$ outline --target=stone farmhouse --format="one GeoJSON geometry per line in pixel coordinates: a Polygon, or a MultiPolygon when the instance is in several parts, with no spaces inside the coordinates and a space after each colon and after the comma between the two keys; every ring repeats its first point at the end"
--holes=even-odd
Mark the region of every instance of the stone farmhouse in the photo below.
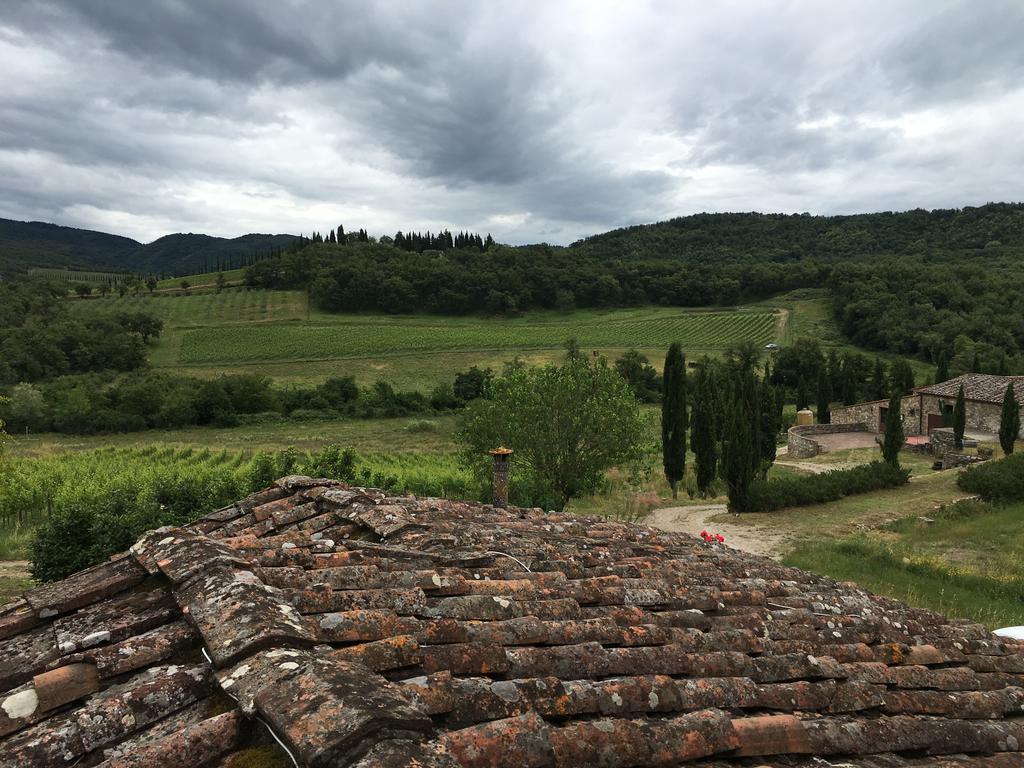
{"type": "Polygon", "coordinates": [[[325,479],[292,476],[188,526],[147,532],[128,552],[60,582],[36,587],[0,611],[0,767],[5,768],[241,768],[255,765],[378,768],[524,768],[664,766],[815,768],[1012,768],[1024,765],[1024,643],[991,635],[983,625],[957,621],[694,537],[600,519],[433,499],[398,497],[325,479]]]}
{"type": "MultiPolygon", "coordinates": [[[[959,389],[963,385],[965,395],[967,432],[998,434],[1003,399],[1008,385],[1013,381],[1016,399],[1024,406],[1024,376],[1004,376],[968,373],[937,384],[916,388],[913,393],[902,398],[901,406],[905,435],[928,435],[937,429],[952,426],[952,415],[959,389]]],[[[889,400],[883,400],[856,404],[831,410],[831,424],[845,425],[864,424],[869,431],[884,432],[889,400]]]]}

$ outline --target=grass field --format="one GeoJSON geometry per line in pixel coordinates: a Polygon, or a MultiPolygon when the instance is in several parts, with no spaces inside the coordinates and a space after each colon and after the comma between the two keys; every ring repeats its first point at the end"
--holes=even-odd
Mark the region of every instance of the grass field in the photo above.
{"type": "Polygon", "coordinates": [[[908,515],[872,531],[841,539],[809,541],[798,545],[784,562],[841,580],[852,580],[869,589],[923,607],[997,627],[1024,624],[1024,503],[998,508],[976,502],[962,502],[926,515],[908,515]]]}
{"type": "Polygon", "coordinates": [[[383,378],[399,388],[428,390],[440,382],[451,382],[455,372],[477,364],[497,369],[517,355],[534,364],[560,359],[565,341],[574,336],[585,350],[595,350],[613,359],[629,348],[641,349],[657,367],[669,343],[680,340],[690,355],[715,354],[746,339],[759,345],[778,338],[782,317],[770,308],[723,310],[692,310],[669,308],[534,313],[518,318],[498,318],[327,314],[308,307],[305,293],[297,291],[252,291],[234,287],[219,294],[110,296],[71,303],[72,311],[82,313],[118,310],[151,312],[165,321],[165,331],[150,355],[154,366],[206,378],[228,373],[256,372],[286,383],[318,383],[330,376],[354,375],[363,386],[383,378]]]}
{"type": "MultiPolygon", "coordinates": [[[[156,289],[179,289],[182,281],[185,280],[189,283],[191,288],[195,288],[215,285],[218,272],[206,273],[167,278],[158,281],[156,289]]],[[[243,281],[246,267],[223,271],[224,279],[230,283],[238,283],[243,281]]]]}

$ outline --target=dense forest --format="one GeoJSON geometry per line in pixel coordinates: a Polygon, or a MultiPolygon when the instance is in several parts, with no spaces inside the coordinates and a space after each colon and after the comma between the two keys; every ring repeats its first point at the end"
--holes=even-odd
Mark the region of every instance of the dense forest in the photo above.
{"type": "Polygon", "coordinates": [[[314,303],[328,311],[360,311],[512,314],[530,309],[570,310],[581,307],[730,305],[769,297],[795,288],[826,287],[842,330],[854,343],[868,348],[935,361],[940,352],[960,355],[966,345],[993,371],[997,363],[1017,371],[1024,362],[1024,204],[993,204],[975,208],[833,217],[763,214],[704,214],[604,233],[561,248],[543,244],[509,248],[464,236],[458,244],[439,237],[436,249],[395,247],[396,238],[303,243],[278,256],[258,262],[247,270],[247,282],[251,287],[309,289],[314,303]]]}

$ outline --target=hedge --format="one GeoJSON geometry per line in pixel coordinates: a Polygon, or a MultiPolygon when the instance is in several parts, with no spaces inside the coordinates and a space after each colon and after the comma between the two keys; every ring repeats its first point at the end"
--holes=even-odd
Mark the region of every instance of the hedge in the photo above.
{"type": "Polygon", "coordinates": [[[993,460],[972,466],[961,473],[957,480],[958,485],[963,491],[979,495],[984,501],[1002,503],[1024,500],[1024,454],[1013,454],[1003,459],[993,460]]]}
{"type": "Polygon", "coordinates": [[[746,505],[739,512],[769,512],[788,507],[802,506],[833,501],[851,495],[900,486],[909,480],[909,470],[892,466],[880,460],[848,469],[834,470],[823,474],[788,477],[752,483],[746,505]]]}

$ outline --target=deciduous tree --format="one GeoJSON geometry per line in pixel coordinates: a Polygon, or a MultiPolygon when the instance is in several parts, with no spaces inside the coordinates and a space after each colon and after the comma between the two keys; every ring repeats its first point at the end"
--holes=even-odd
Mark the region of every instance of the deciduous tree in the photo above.
{"type": "Polygon", "coordinates": [[[511,486],[513,501],[531,482],[537,490],[533,498],[520,499],[530,503],[547,502],[561,509],[574,497],[594,490],[599,485],[606,470],[614,466],[631,466],[641,458],[645,425],[638,405],[626,382],[602,361],[572,359],[559,366],[509,368],[492,382],[489,396],[472,401],[461,419],[457,433],[465,460],[479,472],[482,480],[491,474],[487,451],[502,445],[514,450],[513,473],[528,480],[511,486]]]}

